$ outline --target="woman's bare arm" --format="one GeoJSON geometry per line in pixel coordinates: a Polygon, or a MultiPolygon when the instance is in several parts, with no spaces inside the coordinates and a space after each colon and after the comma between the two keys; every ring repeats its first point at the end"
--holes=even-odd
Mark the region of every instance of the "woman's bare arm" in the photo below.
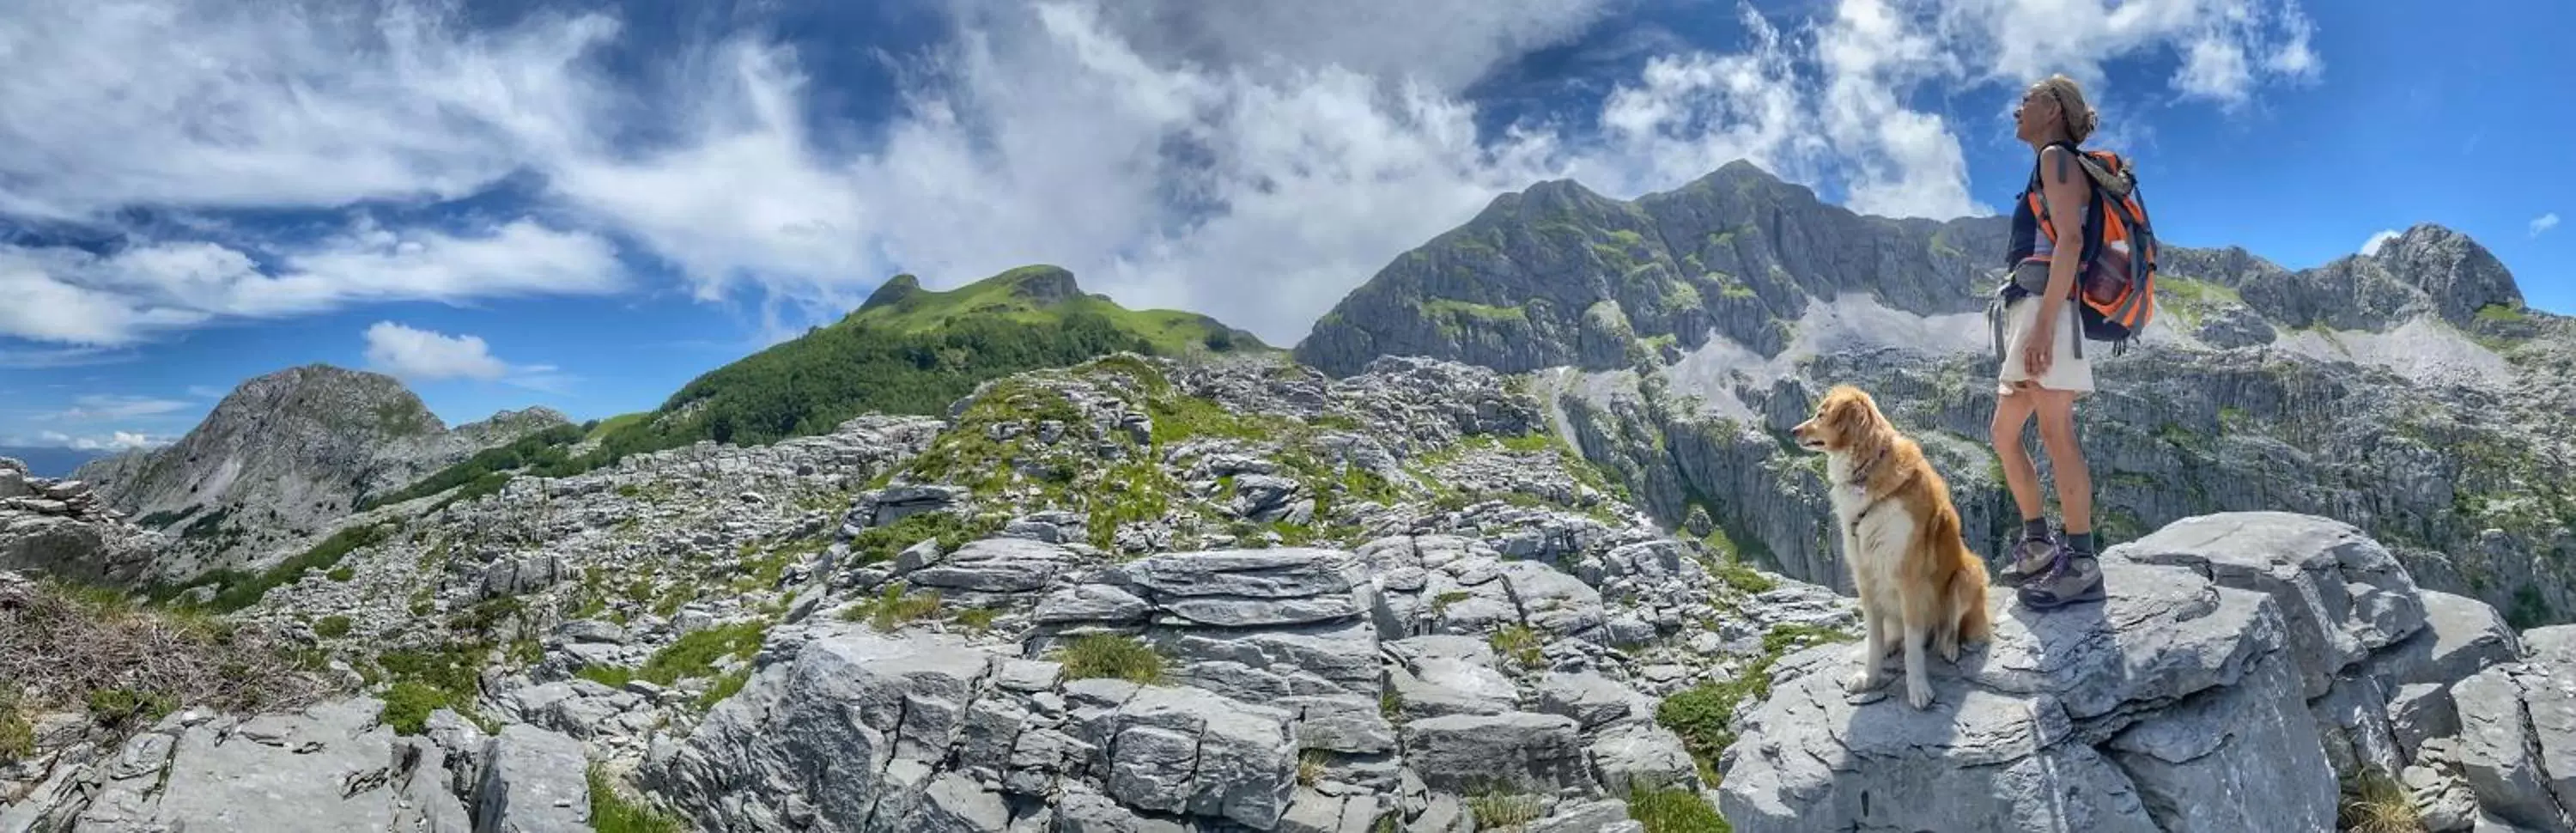
{"type": "Polygon", "coordinates": [[[2052,332],[2060,302],[2070,297],[2081,265],[2090,180],[2073,152],[2051,145],[2041,152],[2043,194],[2056,235],[2049,268],[2049,277],[2041,300],[2045,302],[2037,311],[2042,332],[2052,332]]]}

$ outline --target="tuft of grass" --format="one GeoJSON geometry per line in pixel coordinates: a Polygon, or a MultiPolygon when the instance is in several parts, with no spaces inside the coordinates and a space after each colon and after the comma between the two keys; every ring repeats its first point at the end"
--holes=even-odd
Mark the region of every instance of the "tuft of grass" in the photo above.
{"type": "Polygon", "coordinates": [[[2404,786],[2375,767],[2366,766],[2353,778],[2344,783],[2338,811],[2338,829],[2347,833],[2423,833],[2427,829],[2415,804],[2404,786]]]}
{"type": "Polygon", "coordinates": [[[1299,784],[1313,788],[1320,780],[1330,761],[1330,754],[1322,749],[1306,749],[1301,753],[1297,778],[1299,784]]]}
{"type": "Polygon", "coordinates": [[[1079,638],[1059,651],[1055,659],[1062,664],[1066,679],[1109,678],[1122,679],[1141,684],[1156,684],[1164,679],[1165,658],[1156,650],[1131,636],[1112,634],[1093,634],[1079,638]]]}
{"type": "Polygon", "coordinates": [[[701,709],[707,709],[741,691],[747,684],[750,675],[746,670],[721,676],[711,688],[700,696],[698,703],[701,709]]]}
{"type": "Polygon", "coordinates": [[[1638,785],[1631,788],[1627,801],[1630,817],[1643,825],[1647,833],[1731,833],[1731,827],[1703,795],[1693,790],[1678,788],[1654,788],[1638,785]]]}
{"type": "Polygon", "coordinates": [[[962,627],[977,633],[989,631],[1000,612],[994,608],[967,608],[956,614],[956,622],[962,627]]]}
{"type": "Polygon", "coordinates": [[[612,780],[597,763],[589,765],[586,775],[592,829],[598,833],[681,833],[685,828],[681,818],[660,812],[640,801],[630,801],[618,791],[612,780]]]}
{"type": "Polygon", "coordinates": [[[1499,629],[1489,637],[1491,646],[1499,656],[1515,662],[1525,668],[1536,669],[1544,666],[1546,661],[1543,651],[1544,637],[1536,630],[1524,625],[1509,625],[1499,629]]]}
{"type": "Polygon", "coordinates": [[[313,626],[313,631],[317,637],[334,639],[344,637],[350,633],[353,627],[353,623],[349,616],[341,615],[330,615],[316,621],[313,626]]]}
{"type": "Polygon", "coordinates": [[[1487,830],[1521,827],[1544,817],[1546,810],[1545,802],[1540,796],[1516,792],[1487,791],[1468,796],[1466,802],[1478,830],[1487,830]]]}

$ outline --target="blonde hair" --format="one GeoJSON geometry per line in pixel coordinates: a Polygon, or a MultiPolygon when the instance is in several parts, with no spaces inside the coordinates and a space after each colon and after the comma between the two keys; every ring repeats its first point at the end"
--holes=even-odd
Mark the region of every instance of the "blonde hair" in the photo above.
{"type": "Polygon", "coordinates": [[[2088,105],[2080,85],[2074,80],[2062,74],[2055,74],[2033,85],[2033,89],[2048,92],[2058,104],[2069,139],[2080,144],[2098,128],[2098,113],[2088,105]]]}

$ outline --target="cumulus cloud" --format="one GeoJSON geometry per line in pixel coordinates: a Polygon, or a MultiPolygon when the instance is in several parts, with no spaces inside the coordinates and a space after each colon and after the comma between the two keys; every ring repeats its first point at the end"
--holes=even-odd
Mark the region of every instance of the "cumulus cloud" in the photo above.
{"type": "Polygon", "coordinates": [[[521,220],[517,237],[369,231],[299,248],[272,265],[228,246],[169,241],[106,257],[0,250],[0,292],[43,299],[44,316],[0,314],[0,334],[101,346],[226,315],[280,315],[369,299],[615,289],[612,238],[672,265],[698,299],[727,298],[748,287],[772,309],[841,310],[897,269],[951,285],[1032,261],[1061,263],[1124,303],[1204,310],[1281,343],[1399,253],[1468,218],[1498,193],[1565,176],[1619,198],[1677,186],[1740,157],[1797,182],[1839,189],[1862,212],[1942,218],[1990,211],[1969,196],[1962,127],[1926,99],[1991,100],[1997,117],[2023,83],[2056,71],[2084,80],[2109,124],[2159,93],[2110,87],[2103,61],[2169,52],[2181,60],[2164,87],[2186,98],[2239,106],[2264,84],[2312,79],[2323,71],[2306,18],[2286,0],[1837,0],[1808,20],[1740,12],[1748,38],[1654,57],[1567,128],[1549,114],[1499,129],[1481,127],[1467,91],[1496,67],[1581,34],[1611,10],[1605,0],[1332,0],[1298,4],[961,0],[946,5],[948,39],[900,69],[901,106],[890,123],[838,122],[796,48],[757,28],[662,53],[686,55],[645,87],[600,72],[596,52],[627,34],[612,14],[532,13],[508,30],[480,31],[432,9],[398,3],[357,15],[318,5],[56,0],[0,21],[0,49],[26,68],[0,83],[0,210],[83,216],[127,205],[342,207],[358,200],[435,200],[473,194],[518,171],[536,172],[546,221],[521,220]],[[503,261],[549,251],[535,272],[503,261]],[[412,254],[379,233],[420,242],[412,254]]]}
{"type": "Polygon", "coordinates": [[[2392,229],[2386,229],[2378,232],[2370,236],[2359,248],[2359,253],[2364,256],[2375,256],[2385,244],[2401,236],[2399,231],[2392,229]]]}
{"type": "Polygon", "coordinates": [[[2529,234],[2535,237],[2554,228],[2559,225],[2560,219],[2556,213],[2552,212],[2541,215],[2528,223],[2529,234]]]}
{"type": "Polygon", "coordinates": [[[365,331],[366,357],[372,367],[407,379],[428,380],[467,378],[490,380],[499,379],[508,372],[508,365],[492,356],[485,341],[477,335],[452,336],[433,331],[418,329],[387,321],[379,321],[365,331]]]}
{"type": "Polygon", "coordinates": [[[555,366],[544,364],[516,365],[494,356],[484,338],[469,334],[453,335],[381,320],[364,331],[365,356],[370,367],[412,381],[434,381],[454,379],[494,381],[541,392],[563,394],[575,379],[555,366]]]}

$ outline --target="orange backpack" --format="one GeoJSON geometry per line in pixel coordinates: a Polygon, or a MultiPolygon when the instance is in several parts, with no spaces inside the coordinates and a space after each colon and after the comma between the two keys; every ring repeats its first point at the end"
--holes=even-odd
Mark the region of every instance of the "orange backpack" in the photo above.
{"type": "MultiPolygon", "coordinates": [[[[2075,294],[2085,339],[2113,343],[2115,356],[2123,352],[2152,319],[2155,311],[2154,279],[2159,251],[2137,184],[2134,166],[2116,153],[2105,150],[2082,150],[2071,144],[2061,144],[2081,162],[2091,184],[2075,294]]],[[[2044,234],[2056,238],[2043,198],[2036,161],[2029,186],[2023,195],[2044,234]]]]}

